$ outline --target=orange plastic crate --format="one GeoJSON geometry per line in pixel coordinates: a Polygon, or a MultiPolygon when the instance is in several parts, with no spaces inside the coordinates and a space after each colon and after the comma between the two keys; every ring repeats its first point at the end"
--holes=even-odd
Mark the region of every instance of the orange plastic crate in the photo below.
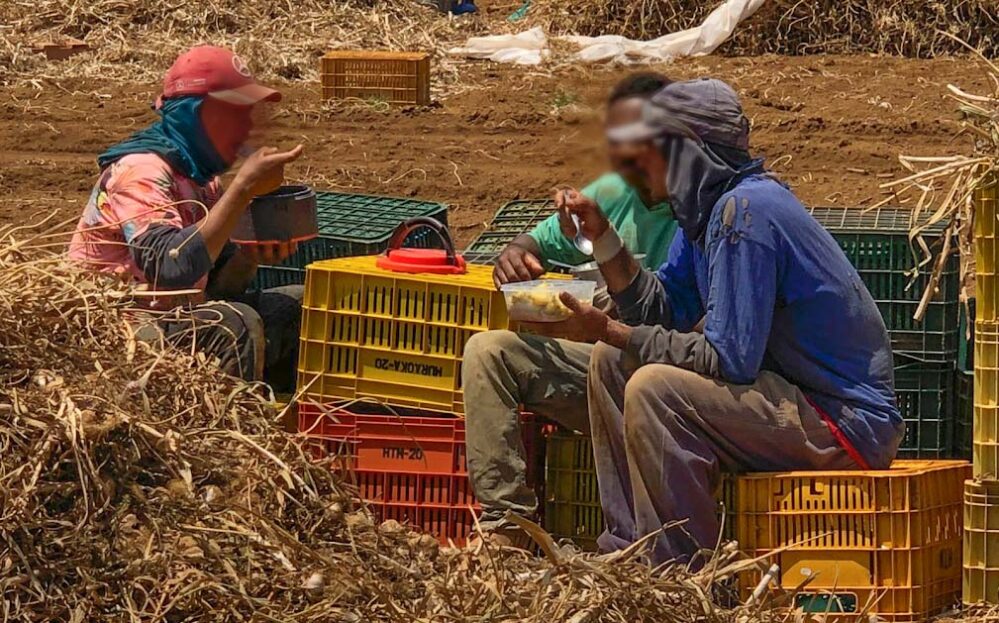
{"type": "Polygon", "coordinates": [[[405,104],[425,106],[430,104],[430,55],[425,53],[374,51],[331,51],[321,59],[321,78],[323,99],[357,99],[394,104],[405,104]]]}
{"type": "Polygon", "coordinates": [[[922,547],[961,537],[963,483],[970,473],[971,465],[964,461],[929,461],[905,460],[895,462],[888,471],[800,472],[743,475],[736,479],[734,507],[737,538],[743,548],[753,551],[766,551],[792,545],[797,549],[856,549],[875,550],[922,547]]]}
{"type": "MultiPolygon", "coordinates": [[[[782,549],[768,560],[781,566],[780,587],[791,590],[812,576],[798,605],[807,611],[841,613],[844,620],[865,612],[895,623],[922,621],[957,601],[961,588],[961,538],[963,481],[970,473],[971,465],[963,461],[896,461],[889,471],[798,472],[737,476],[728,506],[736,537],[743,549],[755,557],[782,549]]],[[[740,588],[746,598],[758,582],[761,574],[754,572],[740,576],[740,588]]]]}
{"type": "MultiPolygon", "coordinates": [[[[461,545],[474,528],[474,517],[480,510],[468,479],[464,419],[452,417],[428,417],[373,414],[356,414],[337,407],[303,403],[299,408],[299,430],[315,458],[334,457],[333,468],[344,473],[345,480],[357,485],[359,497],[367,503],[381,520],[394,519],[436,536],[445,545],[449,540],[461,545]]],[[[524,440],[528,458],[528,481],[533,483],[539,456],[543,456],[540,428],[531,417],[525,415],[524,440]]]]}

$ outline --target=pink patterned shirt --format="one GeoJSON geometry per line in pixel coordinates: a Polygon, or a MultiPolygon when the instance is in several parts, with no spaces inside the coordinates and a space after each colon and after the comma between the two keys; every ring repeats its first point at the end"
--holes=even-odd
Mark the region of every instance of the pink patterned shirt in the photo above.
{"type": "MultiPolygon", "coordinates": [[[[188,227],[201,221],[220,197],[222,190],[218,177],[203,187],[177,172],[157,154],[144,153],[125,156],[104,170],[93,190],[70,244],[69,257],[94,269],[119,275],[124,279],[146,285],[150,282],[135,262],[129,245],[152,225],[163,224],[178,228],[188,227]]],[[[196,287],[203,290],[208,275],[199,280],[196,287]]]]}

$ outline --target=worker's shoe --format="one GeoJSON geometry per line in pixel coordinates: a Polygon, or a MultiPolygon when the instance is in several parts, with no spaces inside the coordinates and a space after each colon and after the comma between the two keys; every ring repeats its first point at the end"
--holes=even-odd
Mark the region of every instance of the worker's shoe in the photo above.
{"type": "Polygon", "coordinates": [[[533,544],[531,537],[522,529],[511,523],[505,523],[489,529],[485,529],[479,534],[474,535],[469,541],[468,546],[476,549],[481,543],[498,548],[513,548],[525,550],[530,550],[533,544]]]}

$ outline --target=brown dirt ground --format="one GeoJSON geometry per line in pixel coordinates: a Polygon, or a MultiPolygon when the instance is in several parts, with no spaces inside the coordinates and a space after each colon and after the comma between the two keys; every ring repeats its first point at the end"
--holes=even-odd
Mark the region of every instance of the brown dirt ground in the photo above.
{"type": "MultiPolygon", "coordinates": [[[[628,71],[620,68],[536,70],[475,63],[466,66],[472,90],[449,97],[428,110],[384,110],[364,103],[340,110],[324,109],[319,103],[317,84],[285,84],[286,100],[276,108],[265,133],[268,142],[284,147],[303,141],[308,152],[290,171],[290,176],[322,188],[433,199],[451,205],[450,220],[459,242],[468,242],[505,201],[547,195],[555,183],[585,184],[604,168],[600,128],[601,106],[610,86],[628,71]]],[[[753,123],[753,146],[808,204],[861,206],[883,196],[878,184],[902,173],[897,155],[944,155],[968,152],[967,138],[954,138],[960,128],[952,102],[945,97],[948,82],[973,90],[986,86],[983,72],[969,59],[920,60],[858,56],[767,57],[686,59],[659,69],[678,79],[713,74],[738,88],[753,123]]],[[[157,92],[154,84],[119,85],[81,80],[0,90],[0,222],[23,222],[30,213],[55,210],[68,220],[80,213],[96,174],[95,155],[108,145],[155,118],[148,105],[157,92]]]]}

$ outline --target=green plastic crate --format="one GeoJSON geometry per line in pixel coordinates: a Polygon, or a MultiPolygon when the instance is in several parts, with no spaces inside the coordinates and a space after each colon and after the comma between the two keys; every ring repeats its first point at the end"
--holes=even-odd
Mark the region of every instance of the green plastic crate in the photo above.
{"type": "Polygon", "coordinates": [[[499,209],[485,229],[466,248],[465,253],[477,253],[486,256],[493,253],[492,260],[512,241],[518,236],[529,232],[538,224],[550,216],[555,212],[555,205],[553,200],[549,199],[511,201],[499,209]]]}
{"type": "MultiPolygon", "coordinates": [[[[252,288],[257,289],[304,283],[306,266],[316,261],[334,258],[377,254],[384,251],[392,234],[400,223],[413,217],[431,217],[447,225],[447,205],[414,199],[330,192],[317,192],[317,217],[319,234],[317,238],[301,243],[295,253],[277,266],[260,266],[252,288]]],[[[438,247],[437,236],[428,230],[419,230],[412,233],[405,242],[405,247],[438,247]]]]}
{"type": "Polygon", "coordinates": [[[938,459],[952,456],[956,405],[954,368],[952,363],[919,362],[896,357],[895,385],[898,407],[906,426],[906,434],[899,449],[898,458],[938,459]]]}
{"type": "Polygon", "coordinates": [[[597,549],[596,539],[604,530],[604,518],[599,497],[592,444],[589,437],[560,429],[551,433],[546,441],[545,528],[556,540],[569,539],[582,549],[592,551],[597,549]]]}
{"type": "MultiPolygon", "coordinates": [[[[546,437],[546,469],[544,526],[556,541],[568,539],[585,551],[595,551],[597,547],[597,538],[605,531],[605,522],[600,499],[591,437],[562,429],[556,429],[546,437]]],[[[733,518],[722,516],[735,508],[735,477],[723,473],[716,499],[720,502],[718,509],[718,516],[725,538],[730,540],[734,539],[735,531],[733,518]]]]}
{"type": "Polygon", "coordinates": [[[474,264],[485,265],[490,266],[494,264],[499,255],[499,252],[485,252],[467,251],[468,250],[460,252],[462,256],[466,261],[467,263],[474,264]]]}
{"type": "Polygon", "coordinates": [[[974,410],[973,406],[974,396],[974,376],[972,371],[956,370],[955,375],[956,411],[953,458],[971,460],[973,455],[973,428],[974,410]]]}
{"type": "MultiPolygon", "coordinates": [[[[890,333],[893,351],[922,361],[953,362],[958,353],[959,281],[958,257],[955,253],[946,262],[938,285],[939,291],[929,302],[923,320],[918,322],[913,319],[931,272],[931,264],[926,264],[911,287],[909,272],[917,263],[908,240],[911,211],[903,208],[883,208],[866,213],[856,208],[826,208],[812,208],[811,213],[836,239],[874,298],[890,333]]],[[[931,249],[938,248],[945,224],[941,223],[923,232],[923,237],[931,249]]]]}

